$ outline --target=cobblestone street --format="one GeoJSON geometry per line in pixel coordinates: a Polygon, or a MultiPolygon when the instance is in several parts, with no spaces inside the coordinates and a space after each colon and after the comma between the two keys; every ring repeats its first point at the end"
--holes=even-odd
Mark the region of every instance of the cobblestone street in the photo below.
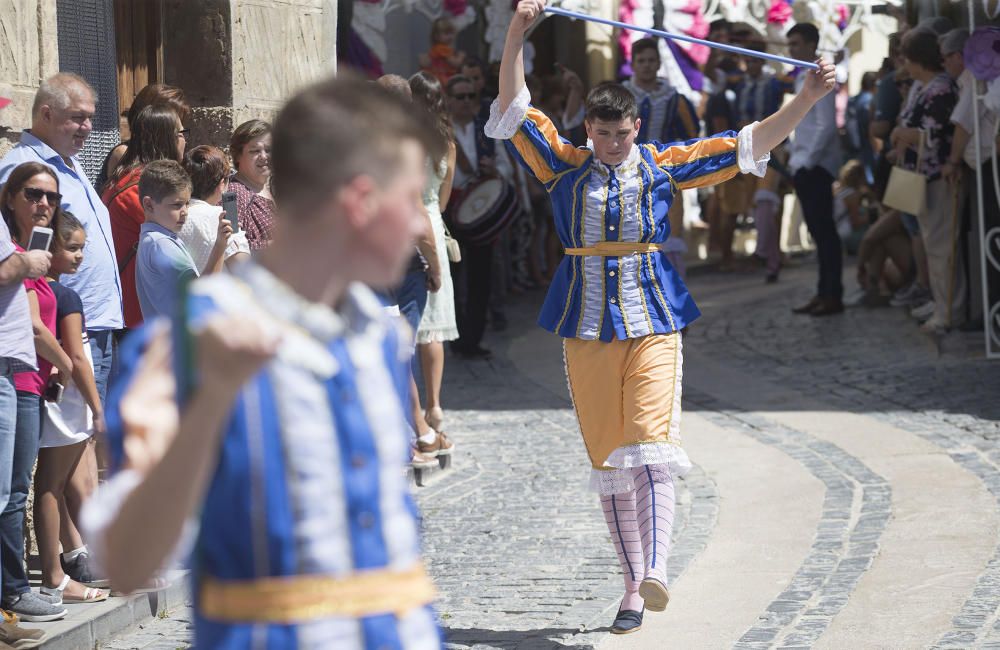
{"type": "MultiPolygon", "coordinates": [[[[445,393],[446,428],[458,445],[452,469],[416,491],[424,519],[426,556],[440,592],[438,608],[450,646],[457,648],[848,648],[1000,647],[1000,398],[1000,363],[982,360],[981,335],[954,335],[939,345],[924,336],[900,310],[854,310],[826,320],[791,315],[789,308],[810,297],[816,268],[808,263],[786,271],[777,285],[765,285],[758,276],[699,273],[688,283],[704,314],[685,337],[684,442],[696,467],[679,483],[677,517],[670,563],[671,605],[662,615],[648,614],[642,632],[625,638],[607,634],[621,595],[621,580],[596,497],[587,492],[588,467],[566,391],[559,340],[534,326],[537,295],[511,301],[509,331],[485,341],[498,355],[492,362],[447,361],[445,393]]],[[[104,647],[116,649],[187,647],[187,612],[176,612],[104,647]]]]}

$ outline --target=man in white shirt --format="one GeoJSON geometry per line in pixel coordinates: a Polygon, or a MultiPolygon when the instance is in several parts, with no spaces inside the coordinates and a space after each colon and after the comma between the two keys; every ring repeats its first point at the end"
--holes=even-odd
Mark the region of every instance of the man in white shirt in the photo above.
{"type": "MultiPolygon", "coordinates": [[[[793,174],[795,188],[809,232],[816,246],[819,264],[819,281],[816,295],[807,303],[794,309],[794,313],[824,316],[840,313],[844,310],[842,299],[842,245],[834,223],[832,185],[842,163],[836,121],[835,95],[830,93],[817,102],[796,128],[790,149],[789,166],[793,174]]],[[[809,23],[799,23],[788,32],[788,44],[791,57],[811,62],[816,59],[819,36],[818,28],[809,23]]],[[[806,75],[799,75],[795,83],[796,93],[800,91],[806,75]]]]}
{"type": "MultiPolygon", "coordinates": [[[[484,134],[485,123],[480,116],[480,94],[472,80],[459,74],[447,81],[446,90],[456,144],[456,162],[454,186],[459,192],[481,175],[498,175],[510,183],[513,177],[513,168],[503,146],[484,134]]],[[[492,353],[481,345],[494,286],[494,257],[496,253],[494,244],[476,244],[461,242],[463,247],[462,264],[464,273],[458,273],[459,286],[456,297],[457,321],[460,337],[451,344],[454,351],[465,358],[489,358],[492,353]],[[460,291],[463,283],[465,291],[460,291]],[[464,292],[464,301],[460,298],[464,292]]]]}

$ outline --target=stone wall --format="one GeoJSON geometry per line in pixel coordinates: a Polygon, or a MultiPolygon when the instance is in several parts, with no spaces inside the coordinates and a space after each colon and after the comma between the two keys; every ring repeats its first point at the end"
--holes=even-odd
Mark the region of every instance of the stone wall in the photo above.
{"type": "MultiPolygon", "coordinates": [[[[233,127],[252,117],[271,119],[286,98],[298,88],[335,70],[336,0],[164,0],[162,23],[164,82],[183,88],[193,108],[190,143],[226,145],[233,127]]],[[[30,107],[40,81],[60,70],[57,37],[57,0],[1,0],[0,5],[0,90],[15,101],[0,113],[0,157],[16,143],[22,130],[30,126],[30,107]]]]}
{"type": "Polygon", "coordinates": [[[233,127],[252,117],[271,120],[286,98],[298,88],[335,69],[336,0],[209,0],[195,4],[184,0],[167,0],[165,7],[163,42],[165,82],[184,88],[193,109],[190,143],[209,143],[225,147],[233,127]]]}
{"type": "Polygon", "coordinates": [[[0,76],[3,94],[13,99],[13,103],[0,112],[0,156],[6,153],[19,139],[21,130],[30,126],[31,110],[34,95],[41,80],[58,71],[58,56],[56,10],[56,0],[4,0],[0,14],[0,76]]]}

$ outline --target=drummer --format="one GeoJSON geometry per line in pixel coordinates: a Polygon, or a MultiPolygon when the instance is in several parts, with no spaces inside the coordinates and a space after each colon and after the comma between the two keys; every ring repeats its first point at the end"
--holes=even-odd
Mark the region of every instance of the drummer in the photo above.
{"type": "Polygon", "coordinates": [[[674,480],[692,466],[680,443],[682,348],[680,331],[700,315],[676,270],[658,253],[671,231],[667,213],[678,191],[721,183],[741,172],[764,176],[771,149],[783,141],[819,99],[829,93],[834,83],[834,67],[820,61],[820,71],[809,73],[799,94],[771,117],[741,129],[677,145],[635,142],[643,124],[633,94],[618,83],[599,84],[587,96],[585,126],[592,148],[576,148],[560,137],[543,112],[532,107],[524,79],[522,48],[526,32],[543,10],[546,0],[521,0],[509,27],[500,70],[500,95],[492,106],[486,134],[508,140],[507,147],[544,184],[552,200],[556,231],[567,252],[556,273],[540,315],[540,325],[564,338],[564,353],[571,396],[592,466],[591,487],[598,492],[624,575],[626,591],[611,631],[621,634],[639,630],[645,609],[662,612],[668,601],[666,564],[674,510],[674,480]]]}
{"type": "MultiPolygon", "coordinates": [[[[509,183],[513,182],[513,166],[503,146],[485,135],[485,120],[479,115],[480,97],[473,80],[460,74],[449,78],[446,88],[456,147],[456,165],[454,183],[456,197],[460,199],[462,192],[473,181],[483,175],[498,175],[509,183]]],[[[462,262],[465,290],[457,292],[456,301],[459,312],[458,321],[459,339],[452,343],[453,351],[465,358],[488,358],[492,353],[481,346],[489,308],[502,298],[498,292],[491,296],[494,280],[493,268],[496,245],[461,242],[463,249],[462,262]]]]}

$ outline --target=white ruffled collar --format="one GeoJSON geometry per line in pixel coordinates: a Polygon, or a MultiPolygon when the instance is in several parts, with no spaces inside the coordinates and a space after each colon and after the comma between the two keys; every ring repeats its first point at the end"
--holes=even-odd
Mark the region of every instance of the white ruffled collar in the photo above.
{"type": "MultiPolygon", "coordinates": [[[[640,157],[640,153],[639,149],[640,145],[633,143],[631,150],[625,160],[617,165],[609,166],[598,159],[595,154],[592,158],[592,169],[604,177],[610,176],[610,171],[613,169],[617,177],[629,176],[634,173],[638,168],[640,157]]],[[[593,152],[593,143],[589,138],[585,146],[593,152]]]]}

